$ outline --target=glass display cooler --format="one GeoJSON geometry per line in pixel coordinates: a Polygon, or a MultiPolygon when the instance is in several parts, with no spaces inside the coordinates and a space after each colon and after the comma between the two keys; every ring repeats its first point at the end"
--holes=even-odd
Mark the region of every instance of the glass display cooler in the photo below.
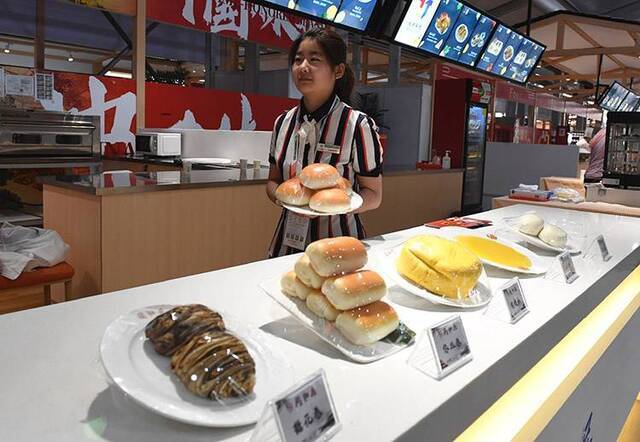
{"type": "Polygon", "coordinates": [[[605,153],[602,183],[606,186],[626,188],[631,187],[640,187],[640,113],[632,112],[609,112],[608,117],[605,153]]]}

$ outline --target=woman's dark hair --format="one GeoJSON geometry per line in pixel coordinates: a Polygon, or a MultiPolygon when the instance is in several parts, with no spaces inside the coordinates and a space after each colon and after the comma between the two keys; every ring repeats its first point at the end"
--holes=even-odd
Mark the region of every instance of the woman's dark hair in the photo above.
{"type": "Polygon", "coordinates": [[[347,104],[351,104],[351,96],[353,92],[355,81],[354,73],[347,63],[347,46],[339,34],[332,30],[321,28],[313,28],[296,39],[290,49],[289,56],[290,67],[294,64],[295,58],[301,43],[306,39],[312,39],[316,41],[324,53],[332,68],[336,67],[341,63],[345,65],[345,71],[343,77],[335,81],[334,92],[341,100],[347,104]]]}

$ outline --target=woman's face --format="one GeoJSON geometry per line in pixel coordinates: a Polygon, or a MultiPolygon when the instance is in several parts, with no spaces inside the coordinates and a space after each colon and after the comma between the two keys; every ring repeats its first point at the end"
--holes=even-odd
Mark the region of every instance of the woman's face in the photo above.
{"type": "Polygon", "coordinates": [[[333,69],[326,56],[317,42],[313,39],[307,38],[301,42],[293,62],[292,71],[294,82],[298,90],[305,96],[329,96],[333,90],[336,80],[340,78],[344,75],[344,65],[342,64],[333,69]]]}

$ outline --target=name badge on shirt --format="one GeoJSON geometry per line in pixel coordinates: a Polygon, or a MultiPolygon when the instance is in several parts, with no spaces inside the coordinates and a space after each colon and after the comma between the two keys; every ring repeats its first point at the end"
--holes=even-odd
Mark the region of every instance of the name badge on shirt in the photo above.
{"type": "Polygon", "coordinates": [[[339,154],[341,151],[341,146],[337,145],[321,143],[318,143],[317,148],[318,151],[328,153],[335,154],[339,154]]]}
{"type": "Polygon", "coordinates": [[[306,241],[310,220],[309,218],[297,214],[290,211],[287,214],[286,222],[284,228],[283,244],[294,249],[304,251],[306,246],[306,241]]]}

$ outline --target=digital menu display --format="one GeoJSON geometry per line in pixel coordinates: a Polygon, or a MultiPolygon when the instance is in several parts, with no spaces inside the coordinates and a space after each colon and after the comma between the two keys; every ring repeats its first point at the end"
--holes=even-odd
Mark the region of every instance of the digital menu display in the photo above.
{"type": "Polygon", "coordinates": [[[627,95],[618,108],[617,111],[622,112],[634,112],[640,102],[640,96],[633,91],[629,90],[627,95]]]}
{"type": "Polygon", "coordinates": [[[471,66],[475,65],[480,53],[496,24],[496,21],[482,14],[473,8],[455,0],[413,0],[409,5],[395,35],[395,41],[414,48],[471,66]]]}
{"type": "Polygon", "coordinates": [[[316,17],[332,21],[335,19],[341,2],[340,0],[297,0],[295,9],[298,11],[303,12],[316,17]]]}
{"type": "Polygon", "coordinates": [[[261,0],[264,2],[300,12],[317,18],[357,30],[364,31],[367,27],[375,9],[380,0],[261,0]]]}
{"type": "Polygon", "coordinates": [[[518,52],[524,38],[524,37],[517,33],[512,31],[510,34],[510,38],[504,44],[501,52],[494,63],[491,72],[501,76],[505,76],[510,65],[518,52]]]}
{"type": "Polygon", "coordinates": [[[545,48],[530,40],[525,38],[523,42],[523,48],[526,45],[525,53],[527,54],[523,66],[518,65],[512,68],[510,65],[511,78],[519,82],[525,82],[535,67],[545,48]]]}
{"type": "Polygon", "coordinates": [[[526,82],[544,51],[544,47],[482,13],[460,0],[413,0],[408,3],[394,36],[395,42],[496,75],[522,83],[526,82]]]}
{"type": "Polygon", "coordinates": [[[361,30],[365,30],[370,19],[376,4],[376,0],[343,0],[338,13],[334,21],[336,23],[361,30]]]}
{"type": "Polygon", "coordinates": [[[477,68],[488,72],[492,72],[494,65],[503,52],[503,50],[510,38],[513,31],[503,25],[498,25],[490,42],[483,53],[480,60],[477,64],[477,68]]]}
{"type": "Polygon", "coordinates": [[[614,82],[605,93],[601,98],[599,104],[603,109],[610,111],[616,111],[625,99],[629,91],[623,86],[619,82],[614,82]]]}
{"type": "Polygon", "coordinates": [[[430,53],[439,54],[443,48],[444,43],[452,32],[456,21],[463,8],[462,4],[455,0],[440,0],[439,4],[423,38],[418,48],[426,51],[430,53]]]}
{"type": "Polygon", "coordinates": [[[395,36],[396,41],[411,47],[417,48],[420,44],[440,4],[440,0],[412,0],[395,36]]]}
{"type": "Polygon", "coordinates": [[[462,51],[467,44],[472,33],[480,16],[478,12],[467,6],[463,6],[457,20],[452,29],[453,29],[445,43],[444,48],[441,50],[440,55],[453,60],[458,60],[462,51]]]}
{"type": "Polygon", "coordinates": [[[497,23],[490,18],[481,14],[472,33],[461,53],[458,59],[458,61],[466,65],[473,66],[475,65],[479,57],[481,51],[491,34],[491,33],[497,23]]]}

